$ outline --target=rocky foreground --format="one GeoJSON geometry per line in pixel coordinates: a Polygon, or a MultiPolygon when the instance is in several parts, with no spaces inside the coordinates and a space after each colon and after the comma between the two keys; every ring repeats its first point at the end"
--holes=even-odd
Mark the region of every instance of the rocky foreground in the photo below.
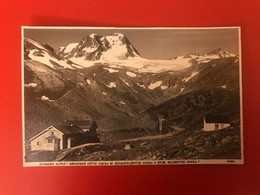
{"type": "Polygon", "coordinates": [[[184,131],[175,135],[154,139],[147,140],[143,139],[114,143],[106,143],[98,145],[77,147],[76,149],[70,151],[59,160],[64,161],[106,161],[129,160],[166,160],[173,159],[177,160],[186,159],[241,159],[240,130],[239,125],[221,130],[212,132],[194,131],[184,131]]]}

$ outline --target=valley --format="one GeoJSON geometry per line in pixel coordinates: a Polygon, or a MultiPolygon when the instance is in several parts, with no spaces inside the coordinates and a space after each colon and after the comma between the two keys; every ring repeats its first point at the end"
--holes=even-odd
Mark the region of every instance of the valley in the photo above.
{"type": "MultiPolygon", "coordinates": [[[[79,43],[72,43],[55,50],[50,46],[36,41],[28,37],[24,38],[24,89],[25,143],[29,144],[29,139],[52,125],[60,125],[66,120],[94,120],[98,125],[100,143],[73,148],[52,153],[50,160],[55,160],[62,153],[68,153],[58,160],[67,161],[126,160],[136,160],[193,159],[228,159],[241,158],[240,128],[240,100],[239,57],[219,48],[205,54],[187,54],[175,57],[170,60],[151,60],[142,58],[137,50],[123,34],[118,33],[105,36],[91,34],[82,39],[79,43]],[[203,119],[208,114],[225,115],[229,118],[230,127],[218,131],[208,132],[203,131],[203,119]],[[162,131],[158,132],[159,119],[163,119],[162,131]],[[129,144],[130,149],[126,151],[124,147],[129,144]]],[[[33,161],[35,153],[28,151],[27,161],[33,161]]],[[[44,151],[39,153],[46,155],[49,151],[44,151]]]]}

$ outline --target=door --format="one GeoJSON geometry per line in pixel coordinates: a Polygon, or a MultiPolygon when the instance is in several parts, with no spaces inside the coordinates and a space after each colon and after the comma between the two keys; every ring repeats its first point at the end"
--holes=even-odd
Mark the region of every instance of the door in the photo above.
{"type": "Polygon", "coordinates": [[[54,145],[54,150],[60,150],[60,140],[59,139],[55,139],[54,142],[55,142],[54,145]]]}

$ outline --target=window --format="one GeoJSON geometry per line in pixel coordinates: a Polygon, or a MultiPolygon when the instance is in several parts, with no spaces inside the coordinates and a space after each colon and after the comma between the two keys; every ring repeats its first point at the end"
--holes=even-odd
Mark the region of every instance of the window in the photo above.
{"type": "Polygon", "coordinates": [[[37,142],[37,146],[38,145],[41,143],[37,142]]]}
{"type": "Polygon", "coordinates": [[[216,123],[215,126],[215,130],[218,130],[219,128],[219,124],[216,123]]]}
{"type": "Polygon", "coordinates": [[[48,143],[52,143],[52,139],[48,139],[48,143]]]}
{"type": "Polygon", "coordinates": [[[54,132],[51,132],[51,135],[54,135],[54,132]]]}

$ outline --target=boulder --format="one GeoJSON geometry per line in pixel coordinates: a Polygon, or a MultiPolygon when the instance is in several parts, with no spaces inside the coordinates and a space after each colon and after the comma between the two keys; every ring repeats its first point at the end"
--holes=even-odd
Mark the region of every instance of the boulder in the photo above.
{"type": "Polygon", "coordinates": [[[128,144],[127,143],[124,147],[124,150],[127,151],[131,149],[131,146],[128,144]]]}

